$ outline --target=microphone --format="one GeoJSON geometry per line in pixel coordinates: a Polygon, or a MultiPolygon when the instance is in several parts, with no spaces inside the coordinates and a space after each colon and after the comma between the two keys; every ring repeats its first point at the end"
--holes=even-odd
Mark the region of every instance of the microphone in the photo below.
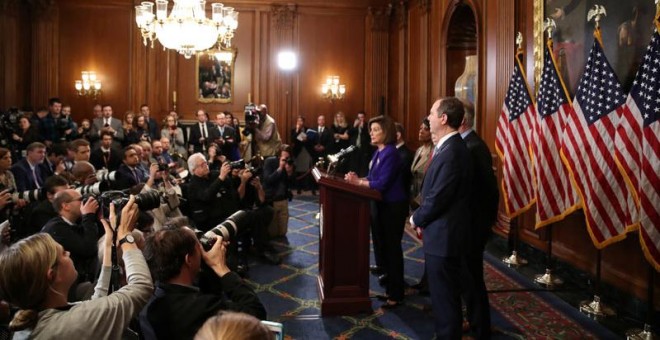
{"type": "Polygon", "coordinates": [[[330,163],[334,163],[338,162],[341,158],[354,151],[357,148],[353,145],[350,146],[344,149],[342,149],[337,153],[332,155],[328,155],[327,157],[330,162],[330,163]]]}

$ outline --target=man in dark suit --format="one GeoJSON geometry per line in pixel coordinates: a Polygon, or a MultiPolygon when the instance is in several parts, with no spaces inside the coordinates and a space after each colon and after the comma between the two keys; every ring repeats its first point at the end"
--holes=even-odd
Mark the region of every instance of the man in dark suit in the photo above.
{"type": "Polygon", "coordinates": [[[473,166],[472,192],[470,202],[470,206],[480,210],[470,212],[471,221],[469,228],[470,241],[467,246],[462,265],[461,276],[463,291],[462,295],[467,308],[467,317],[470,327],[470,334],[478,339],[486,339],[490,337],[490,308],[483,275],[483,254],[485,246],[491,234],[492,227],[496,220],[497,216],[499,197],[497,182],[492,165],[492,158],[489,148],[473,129],[474,119],[474,108],[472,104],[464,101],[465,115],[462,123],[458,130],[465,142],[472,158],[473,166]]]}
{"type": "Polygon", "coordinates": [[[208,251],[203,250],[193,231],[185,226],[181,228],[166,228],[158,231],[146,240],[144,256],[157,284],[154,294],[140,313],[139,319],[143,335],[148,339],[192,339],[207,319],[223,310],[229,310],[245,313],[261,319],[266,319],[266,311],[253,289],[243,281],[237,273],[231,272],[226,263],[225,246],[221,239],[215,242],[213,247],[208,251]],[[202,260],[211,269],[200,273],[202,260]],[[199,273],[200,279],[199,289],[194,284],[199,273]],[[215,284],[200,284],[206,282],[215,284]]]}
{"type": "Polygon", "coordinates": [[[357,150],[348,155],[350,160],[349,165],[350,170],[356,172],[359,177],[366,177],[368,173],[369,165],[374,149],[372,145],[364,112],[358,112],[357,117],[352,128],[349,130],[350,144],[356,146],[357,150]]]}
{"type": "Polygon", "coordinates": [[[66,178],[58,175],[54,175],[46,179],[44,187],[48,199],[38,202],[32,211],[29,217],[29,227],[36,232],[40,231],[49,220],[58,216],[57,212],[53,206],[54,195],[61,191],[68,189],[68,182],[66,178]]]}
{"type": "Polygon", "coordinates": [[[53,205],[59,216],[54,218],[47,222],[41,231],[49,234],[67,251],[71,253],[71,258],[78,273],[78,282],[88,281],[93,282],[96,278],[96,267],[98,255],[97,241],[99,237],[97,223],[96,212],[99,206],[96,200],[92,197],[83,203],[81,194],[73,189],[66,189],[54,195],[53,205]]]}
{"type": "Polygon", "coordinates": [[[216,126],[211,129],[209,137],[210,141],[218,145],[223,155],[227,157],[228,159],[233,161],[239,159],[237,146],[236,142],[235,129],[227,125],[226,124],[226,120],[225,113],[221,112],[216,115],[216,126]]]}
{"type": "Polygon", "coordinates": [[[122,162],[122,157],[121,153],[112,147],[113,135],[109,130],[104,129],[101,133],[101,144],[91,153],[89,161],[97,170],[106,169],[109,171],[113,171],[117,170],[122,162]]]}
{"type": "Polygon", "coordinates": [[[146,104],[142,104],[140,108],[140,112],[144,115],[146,121],[149,127],[149,134],[152,141],[157,140],[161,138],[161,129],[160,125],[155,118],[150,117],[150,107],[146,104]]]}
{"type": "Polygon", "coordinates": [[[46,153],[46,147],[44,144],[37,142],[29,144],[26,150],[27,154],[26,158],[22,159],[12,166],[11,171],[14,176],[16,184],[16,188],[18,192],[22,192],[30,190],[40,189],[44,184],[45,179],[44,170],[41,165],[45,159],[46,153]]]}
{"type": "Polygon", "coordinates": [[[208,117],[207,113],[203,110],[198,110],[196,116],[197,114],[198,123],[194,124],[191,128],[190,134],[189,143],[191,147],[190,153],[206,153],[210,142],[210,134],[213,128],[212,124],[208,122],[208,117]]]}
{"type": "Polygon", "coordinates": [[[462,103],[455,97],[446,97],[435,102],[431,108],[429,118],[433,140],[436,145],[433,157],[422,184],[420,206],[410,218],[410,224],[423,234],[425,261],[435,320],[436,338],[441,339],[460,339],[462,324],[461,301],[461,284],[460,280],[462,256],[465,248],[469,222],[470,185],[472,166],[469,152],[466,145],[457,130],[463,119],[464,111],[462,103]]]}
{"type": "Polygon", "coordinates": [[[147,179],[138,167],[140,160],[136,150],[131,145],[123,149],[123,159],[122,163],[117,170],[118,178],[115,184],[116,189],[120,190],[130,188],[140,183],[144,183],[147,179]]]}
{"type": "Polygon", "coordinates": [[[102,129],[108,129],[112,133],[113,139],[113,147],[120,148],[124,138],[124,134],[122,121],[112,117],[113,111],[110,105],[107,104],[102,106],[102,117],[93,120],[89,135],[91,143],[92,141],[95,148],[100,144],[101,132],[102,129]]]}
{"type": "Polygon", "coordinates": [[[319,115],[317,119],[318,126],[315,131],[317,132],[316,140],[313,147],[315,160],[317,160],[321,157],[325,158],[332,147],[334,142],[333,132],[331,128],[326,125],[326,120],[324,115],[319,115]]]}

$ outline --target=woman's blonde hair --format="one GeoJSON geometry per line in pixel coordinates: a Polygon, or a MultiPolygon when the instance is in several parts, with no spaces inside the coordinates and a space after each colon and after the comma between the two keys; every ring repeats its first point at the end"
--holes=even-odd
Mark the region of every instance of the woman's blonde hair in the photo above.
{"type": "Polygon", "coordinates": [[[338,111],[335,115],[334,120],[334,124],[335,126],[339,126],[345,128],[348,126],[345,115],[342,111],[338,111]],[[341,123],[338,118],[339,117],[341,117],[342,118],[341,123]]]}
{"type": "Polygon", "coordinates": [[[256,318],[247,314],[235,312],[226,312],[222,311],[217,315],[209,318],[199,330],[196,335],[195,340],[237,339],[254,340],[273,340],[273,335],[269,329],[256,318]]]}
{"type": "Polygon", "coordinates": [[[0,290],[5,300],[17,306],[21,309],[14,317],[10,324],[10,330],[21,330],[36,325],[39,308],[46,298],[50,283],[47,277],[49,269],[56,267],[58,258],[58,245],[51,236],[45,233],[38,233],[16,243],[0,254],[0,290]]]}

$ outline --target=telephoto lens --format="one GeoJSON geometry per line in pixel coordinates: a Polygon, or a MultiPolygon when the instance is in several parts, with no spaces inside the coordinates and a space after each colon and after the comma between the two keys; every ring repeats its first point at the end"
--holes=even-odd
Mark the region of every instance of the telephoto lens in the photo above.
{"type": "Polygon", "coordinates": [[[221,236],[224,241],[229,241],[235,238],[238,233],[246,224],[248,213],[243,210],[239,210],[226,219],[215,227],[203,234],[200,238],[200,242],[205,250],[209,250],[213,245],[217,236],[221,236]]]}

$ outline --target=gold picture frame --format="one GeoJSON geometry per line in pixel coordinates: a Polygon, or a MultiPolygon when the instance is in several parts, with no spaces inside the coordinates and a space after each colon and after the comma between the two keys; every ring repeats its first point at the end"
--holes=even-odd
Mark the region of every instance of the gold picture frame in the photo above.
{"type": "Polygon", "coordinates": [[[213,50],[197,53],[196,58],[196,82],[197,86],[195,95],[198,102],[207,103],[232,103],[234,95],[234,66],[238,51],[234,49],[213,50]]]}

